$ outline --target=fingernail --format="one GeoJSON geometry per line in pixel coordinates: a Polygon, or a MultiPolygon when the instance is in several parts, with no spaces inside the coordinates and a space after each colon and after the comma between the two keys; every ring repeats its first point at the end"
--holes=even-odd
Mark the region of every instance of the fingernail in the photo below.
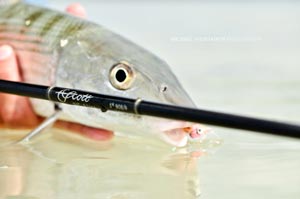
{"type": "Polygon", "coordinates": [[[2,45],[1,47],[0,45],[0,61],[8,59],[12,54],[13,50],[10,46],[6,45],[2,45]]]}
{"type": "Polygon", "coordinates": [[[70,5],[66,8],[66,11],[76,16],[81,17],[86,17],[86,12],[84,8],[81,4],[77,3],[74,3],[70,5]]]}

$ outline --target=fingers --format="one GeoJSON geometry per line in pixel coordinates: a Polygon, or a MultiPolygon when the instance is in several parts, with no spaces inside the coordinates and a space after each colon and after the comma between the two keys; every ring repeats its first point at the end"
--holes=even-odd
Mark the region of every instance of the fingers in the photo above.
{"type": "MultiPolygon", "coordinates": [[[[6,45],[4,45],[0,47],[0,78],[6,80],[18,81],[20,78],[19,72],[15,57],[13,50],[10,46],[6,45]]],[[[0,94],[0,101],[2,102],[0,110],[0,117],[2,122],[6,124],[11,120],[12,120],[13,115],[16,105],[17,100],[17,96],[4,94],[0,94]]]]}
{"type": "MultiPolygon", "coordinates": [[[[28,98],[14,95],[4,94],[0,94],[0,100],[1,104],[0,109],[0,126],[8,127],[13,128],[34,128],[38,126],[42,119],[35,114],[28,98]]],[[[12,48],[7,45],[3,45],[5,46],[0,46],[0,79],[4,79],[12,81],[21,81],[22,79],[16,56],[12,48]]],[[[110,140],[113,136],[113,132],[108,130],[94,128],[74,123],[67,122],[63,121],[58,121],[55,125],[58,127],[77,133],[85,137],[95,140],[110,140]]],[[[86,17],[86,13],[84,8],[78,3],[74,3],[67,7],[66,11],[76,16],[81,17],[86,17]]]]}
{"type": "Polygon", "coordinates": [[[113,132],[108,130],[90,127],[75,123],[72,123],[63,121],[59,121],[54,125],[57,127],[65,129],[72,132],[77,133],[85,137],[89,138],[93,140],[97,140],[101,141],[110,140],[113,136],[113,132]]]}
{"type": "Polygon", "coordinates": [[[86,18],[86,12],[82,5],[78,3],[73,3],[71,4],[66,8],[66,12],[67,12],[78,17],[86,18]]]}
{"type": "Polygon", "coordinates": [[[21,78],[20,77],[19,71],[16,60],[14,51],[13,51],[12,47],[11,47],[7,45],[2,45],[0,48],[0,66],[1,68],[0,73],[1,79],[16,81],[20,81],[21,78]]]}
{"type": "MultiPolygon", "coordinates": [[[[14,95],[6,94],[0,94],[0,100],[1,104],[0,111],[0,123],[6,127],[12,127],[16,128],[23,127],[31,127],[37,125],[39,121],[38,117],[33,113],[31,106],[27,98],[14,95]]],[[[12,48],[8,45],[0,46],[0,79],[3,79],[13,81],[20,81],[21,78],[16,58],[15,54],[12,48]]]]}

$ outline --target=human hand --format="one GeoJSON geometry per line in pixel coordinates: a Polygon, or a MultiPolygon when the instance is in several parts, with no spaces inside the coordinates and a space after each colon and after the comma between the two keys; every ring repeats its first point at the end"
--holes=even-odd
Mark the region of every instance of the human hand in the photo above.
{"type": "MultiPolygon", "coordinates": [[[[37,116],[34,112],[30,102],[28,98],[20,96],[5,94],[0,93],[0,127],[11,128],[35,128],[42,122],[44,118],[37,116]]],[[[14,51],[10,46],[6,45],[2,45],[0,48],[0,79],[3,79],[13,81],[22,81],[22,70],[27,70],[21,67],[23,66],[18,64],[16,55],[14,51]]],[[[64,121],[57,121],[54,126],[65,129],[71,132],[77,133],[86,137],[90,138],[94,140],[110,140],[113,136],[113,132],[108,130],[94,128],[75,123],[68,122],[64,121]]],[[[86,15],[85,9],[78,3],[75,3],[68,6],[65,10],[69,13],[79,17],[85,17],[86,15]]]]}

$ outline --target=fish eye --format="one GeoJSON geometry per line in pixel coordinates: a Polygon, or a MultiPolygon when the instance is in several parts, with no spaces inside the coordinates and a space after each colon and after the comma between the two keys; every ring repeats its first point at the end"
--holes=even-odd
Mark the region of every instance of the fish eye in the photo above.
{"type": "Polygon", "coordinates": [[[111,70],[110,71],[110,75],[109,80],[110,78],[110,83],[116,88],[120,90],[125,90],[129,89],[134,81],[135,77],[135,74],[133,69],[128,62],[121,62],[112,66],[111,70]]]}

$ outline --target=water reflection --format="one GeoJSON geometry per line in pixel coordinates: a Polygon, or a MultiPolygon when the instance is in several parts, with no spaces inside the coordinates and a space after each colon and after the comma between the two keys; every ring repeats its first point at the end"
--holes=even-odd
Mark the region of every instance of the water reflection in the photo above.
{"type": "Polygon", "coordinates": [[[21,133],[1,132],[0,167],[0,192],[1,198],[73,198],[186,198],[197,198],[201,195],[198,168],[198,159],[207,153],[207,148],[203,148],[208,142],[194,143],[185,148],[177,149],[169,146],[155,139],[131,139],[117,137],[112,142],[102,143],[101,144],[90,141],[82,140],[82,138],[70,136],[65,132],[51,129],[51,133],[47,132],[32,143],[23,145],[13,143],[24,135],[21,133]]]}

